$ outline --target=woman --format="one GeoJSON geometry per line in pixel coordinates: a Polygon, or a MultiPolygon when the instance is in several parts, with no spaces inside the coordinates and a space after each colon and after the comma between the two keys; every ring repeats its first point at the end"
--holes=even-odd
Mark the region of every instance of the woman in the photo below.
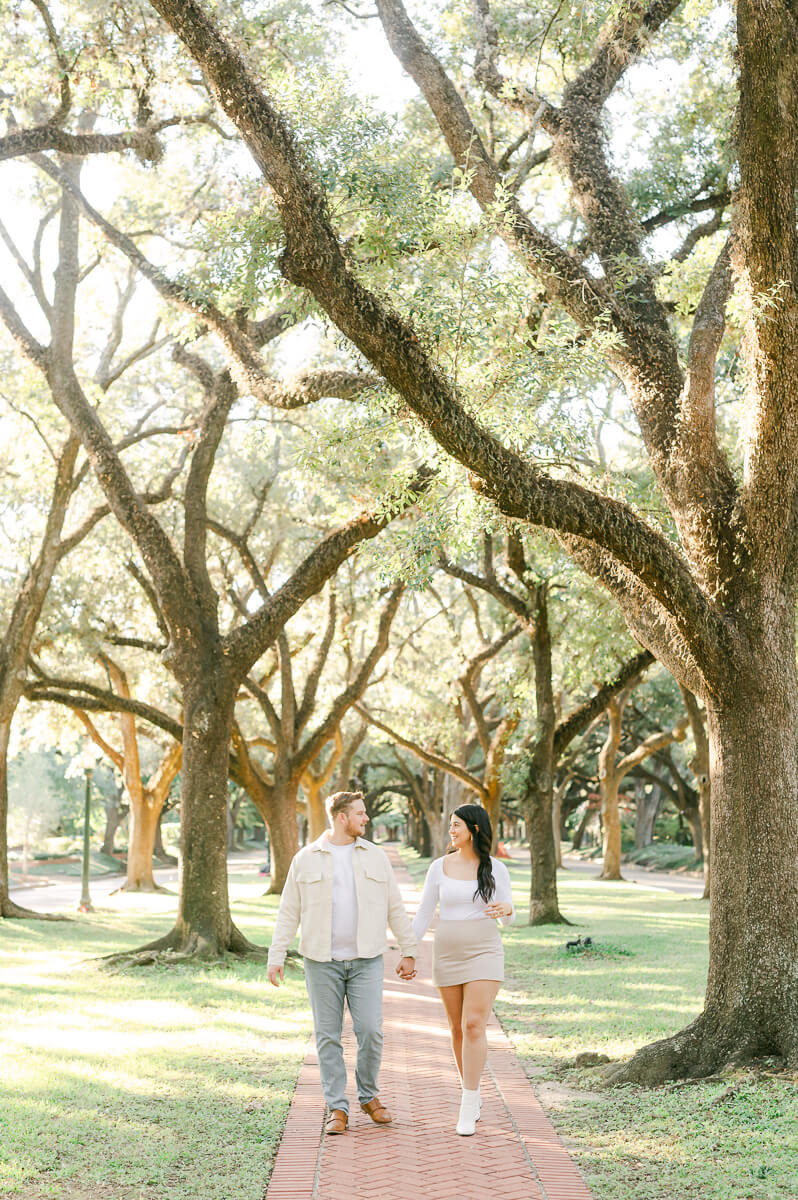
{"type": "Polygon", "coordinates": [[[440,917],[434,936],[433,959],[433,982],[440,992],[450,1027],[453,1051],[463,1090],[456,1132],[465,1136],[474,1134],[480,1108],[479,1082],[487,1056],[486,1026],[504,973],[503,947],[496,922],[511,923],[514,914],[509,873],[503,863],[491,856],[492,832],[488,813],[480,805],[460,805],[451,816],[449,828],[451,846],[447,855],[434,861],[428,870],[421,902],[412,927],[418,940],[425,935],[439,903],[440,917]]]}

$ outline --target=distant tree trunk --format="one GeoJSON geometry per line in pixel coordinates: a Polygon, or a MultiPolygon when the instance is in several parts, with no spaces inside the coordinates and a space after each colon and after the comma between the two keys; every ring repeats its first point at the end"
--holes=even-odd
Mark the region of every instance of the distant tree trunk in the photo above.
{"type": "Polygon", "coordinates": [[[618,800],[619,785],[627,774],[654,752],[683,739],[688,720],[687,716],[680,720],[672,730],[652,734],[618,761],[617,754],[621,739],[623,712],[627,701],[635,685],[633,680],[624,690],[610,700],[607,708],[609,720],[607,737],[599,755],[599,782],[601,798],[601,815],[603,823],[603,868],[600,878],[606,880],[621,880],[621,824],[618,800]]]}
{"type": "Polygon", "coordinates": [[[573,777],[572,773],[567,773],[554,790],[552,806],[552,833],[554,841],[556,866],[560,869],[563,865],[562,855],[563,823],[562,802],[573,777]]]}
{"type": "Polygon", "coordinates": [[[131,891],[153,891],[160,890],[154,879],[152,863],[160,813],[160,809],[145,799],[137,804],[131,804],[130,819],[130,834],[127,861],[127,878],[122,890],[131,891]]]}
{"type": "MultiPolygon", "coordinates": [[[[122,774],[129,804],[129,839],[126,881],[120,891],[160,891],[154,880],[152,863],[161,814],[172,784],[181,767],[182,747],[180,742],[174,741],[165,752],[146,787],[143,783],[135,715],[128,711],[119,711],[118,718],[122,734],[123,748],[121,752],[106,740],[85,710],[75,708],[75,714],[84,725],[93,741],[100,747],[122,774]]],[[[131,698],[127,677],[121,667],[103,653],[97,657],[108,673],[115,693],[126,700],[131,698]]]]}
{"type": "Polygon", "coordinates": [[[708,772],[703,779],[699,778],[700,812],[702,839],[702,849],[704,884],[703,899],[709,899],[711,894],[711,787],[710,776],[708,772]]]}
{"type": "Polygon", "coordinates": [[[368,723],[361,720],[349,738],[345,741],[342,754],[336,768],[335,777],[331,790],[335,791],[342,790],[349,790],[352,779],[352,768],[354,757],[363,741],[368,730],[368,723]]]}
{"type": "Polygon", "coordinates": [[[309,827],[309,837],[312,842],[320,837],[329,826],[324,800],[325,784],[312,778],[306,773],[303,777],[303,789],[307,802],[307,812],[309,827]]]}
{"type": "Polygon", "coordinates": [[[608,707],[608,727],[607,736],[599,754],[598,765],[601,814],[603,825],[603,865],[600,878],[606,880],[621,880],[621,824],[618,803],[618,791],[620,780],[615,768],[616,759],[621,740],[623,711],[630,689],[626,688],[621,696],[610,700],[608,707]]]}
{"type": "Polygon", "coordinates": [[[137,754],[136,759],[136,774],[130,794],[131,804],[127,878],[124,886],[127,891],[160,890],[154,880],[152,865],[162,812],[172,784],[181,768],[182,758],[182,747],[180,743],[175,743],[169,747],[145,789],[141,784],[137,754]]]}
{"type": "Polygon", "coordinates": [[[622,879],[621,870],[622,830],[619,807],[617,777],[613,774],[601,781],[601,814],[603,825],[602,845],[603,857],[603,864],[600,878],[604,880],[617,881],[622,879]]]}
{"type": "MultiPolygon", "coordinates": [[[[332,790],[349,790],[348,787],[338,788],[330,788],[330,781],[336,766],[344,754],[345,750],[340,723],[334,729],[333,743],[325,762],[316,769],[309,763],[301,775],[301,786],[307,801],[307,813],[310,841],[315,840],[323,834],[329,825],[325,802],[326,796],[332,790]]],[[[355,747],[353,747],[349,759],[350,767],[355,747]]]]}
{"type": "Polygon", "coordinates": [[[122,800],[122,787],[117,787],[115,795],[105,802],[106,819],[104,835],[101,852],[106,855],[113,855],[116,834],[128,811],[122,800]]]}
{"type": "Polygon", "coordinates": [[[662,806],[663,798],[661,790],[653,785],[647,785],[642,781],[638,781],[636,785],[635,842],[635,849],[643,849],[653,841],[653,833],[655,824],[662,806]],[[646,786],[650,786],[650,792],[646,793],[646,786]]]}
{"type": "Polygon", "coordinates": [[[695,854],[696,863],[703,860],[703,833],[700,809],[696,807],[690,807],[684,809],[684,816],[690,828],[695,854]]]}
{"type": "Polygon", "coordinates": [[[556,713],[552,683],[552,659],[547,597],[547,586],[544,582],[534,590],[534,632],[532,637],[535,669],[536,707],[535,739],[522,803],[529,841],[531,872],[529,912],[529,925],[567,923],[559,910],[557,890],[557,853],[554,834],[553,797],[554,745],[556,713]]]}
{"type": "Polygon", "coordinates": [[[298,785],[286,779],[281,785],[275,784],[276,799],[272,807],[272,814],[268,824],[270,837],[272,865],[271,880],[268,894],[278,894],[282,892],[290,865],[299,848],[299,839],[297,817],[297,801],[298,785]]]}
{"type": "Polygon", "coordinates": [[[11,901],[9,897],[9,878],[7,828],[8,806],[8,747],[10,735],[10,721],[2,721],[0,725],[0,917],[17,917],[25,915],[25,910],[11,901]]]}
{"type": "Polygon", "coordinates": [[[704,886],[703,899],[710,899],[711,877],[711,796],[709,743],[704,715],[695,696],[686,688],[682,686],[681,690],[690,722],[696,752],[688,765],[695,776],[699,797],[699,805],[701,836],[701,856],[703,860],[704,886]]]}
{"type": "Polygon", "coordinates": [[[502,795],[502,769],[508,744],[520,721],[520,712],[514,711],[505,716],[498,725],[490,741],[484,776],[484,783],[487,793],[484,802],[493,828],[493,846],[494,852],[498,842],[502,795]]]}
{"type": "Polygon", "coordinates": [[[299,782],[292,774],[287,756],[275,754],[272,777],[267,779],[264,771],[250,755],[246,741],[237,725],[233,729],[233,743],[237,752],[238,767],[237,778],[255,805],[268,829],[270,845],[271,871],[269,894],[278,894],[282,891],[291,861],[299,849],[299,838],[297,806],[299,782]]]}
{"type": "Polygon", "coordinates": [[[164,812],[163,808],[159,815],[155,836],[155,840],[153,852],[155,858],[166,865],[177,865],[178,859],[173,855],[166,851],[162,838],[162,827],[164,812]]]}

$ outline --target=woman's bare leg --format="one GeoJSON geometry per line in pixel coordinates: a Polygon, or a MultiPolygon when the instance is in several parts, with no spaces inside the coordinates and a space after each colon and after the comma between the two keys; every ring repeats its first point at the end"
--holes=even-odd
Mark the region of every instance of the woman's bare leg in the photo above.
{"type": "Polygon", "coordinates": [[[464,984],[438,988],[444,1005],[449,1025],[453,1053],[461,1080],[463,1076],[462,1050],[463,1046],[463,1031],[462,1020],[464,984]]]}
{"type": "MultiPolygon", "coordinates": [[[[462,1015],[461,1019],[462,1039],[461,1078],[465,1089],[471,1091],[478,1089],[487,1054],[486,1028],[500,984],[497,980],[480,980],[462,984],[462,1015]]],[[[442,995],[444,990],[451,991],[456,989],[441,989],[442,995]]]]}

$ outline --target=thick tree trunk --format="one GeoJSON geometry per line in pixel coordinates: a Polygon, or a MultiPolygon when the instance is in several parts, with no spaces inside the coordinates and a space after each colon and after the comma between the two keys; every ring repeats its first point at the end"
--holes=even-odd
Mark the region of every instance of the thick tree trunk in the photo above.
{"type": "Polygon", "coordinates": [[[244,953],[254,948],[233,924],[228,897],[226,841],[228,763],[235,691],[221,669],[214,667],[201,672],[183,690],[184,726],[181,803],[181,845],[179,899],[176,923],[170,934],[142,949],[149,950],[172,950],[182,954],[206,958],[218,958],[229,952],[244,953]]]}
{"type": "Polygon", "coordinates": [[[739,671],[727,694],[716,706],[708,705],[712,799],[712,892],[710,902],[710,964],[704,1011],[690,1026],[672,1038],[644,1047],[630,1062],[612,1070],[613,1079],[653,1083],[680,1076],[705,1076],[731,1063],[765,1055],[783,1056],[793,1067],[798,1063],[798,707],[790,620],[790,635],[751,650],[760,670],[739,671]]]}

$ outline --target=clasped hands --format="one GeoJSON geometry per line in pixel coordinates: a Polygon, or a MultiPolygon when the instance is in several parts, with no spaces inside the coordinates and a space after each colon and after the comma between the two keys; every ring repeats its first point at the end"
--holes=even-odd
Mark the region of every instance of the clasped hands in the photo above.
{"type": "Polygon", "coordinates": [[[487,905],[484,911],[486,915],[494,919],[497,919],[504,916],[510,916],[513,911],[513,906],[509,904],[505,904],[500,902],[494,902],[487,905]]]}
{"type": "Polygon", "coordinates": [[[411,980],[416,976],[415,959],[409,956],[404,956],[399,962],[396,967],[396,973],[402,980],[411,980]]]}

